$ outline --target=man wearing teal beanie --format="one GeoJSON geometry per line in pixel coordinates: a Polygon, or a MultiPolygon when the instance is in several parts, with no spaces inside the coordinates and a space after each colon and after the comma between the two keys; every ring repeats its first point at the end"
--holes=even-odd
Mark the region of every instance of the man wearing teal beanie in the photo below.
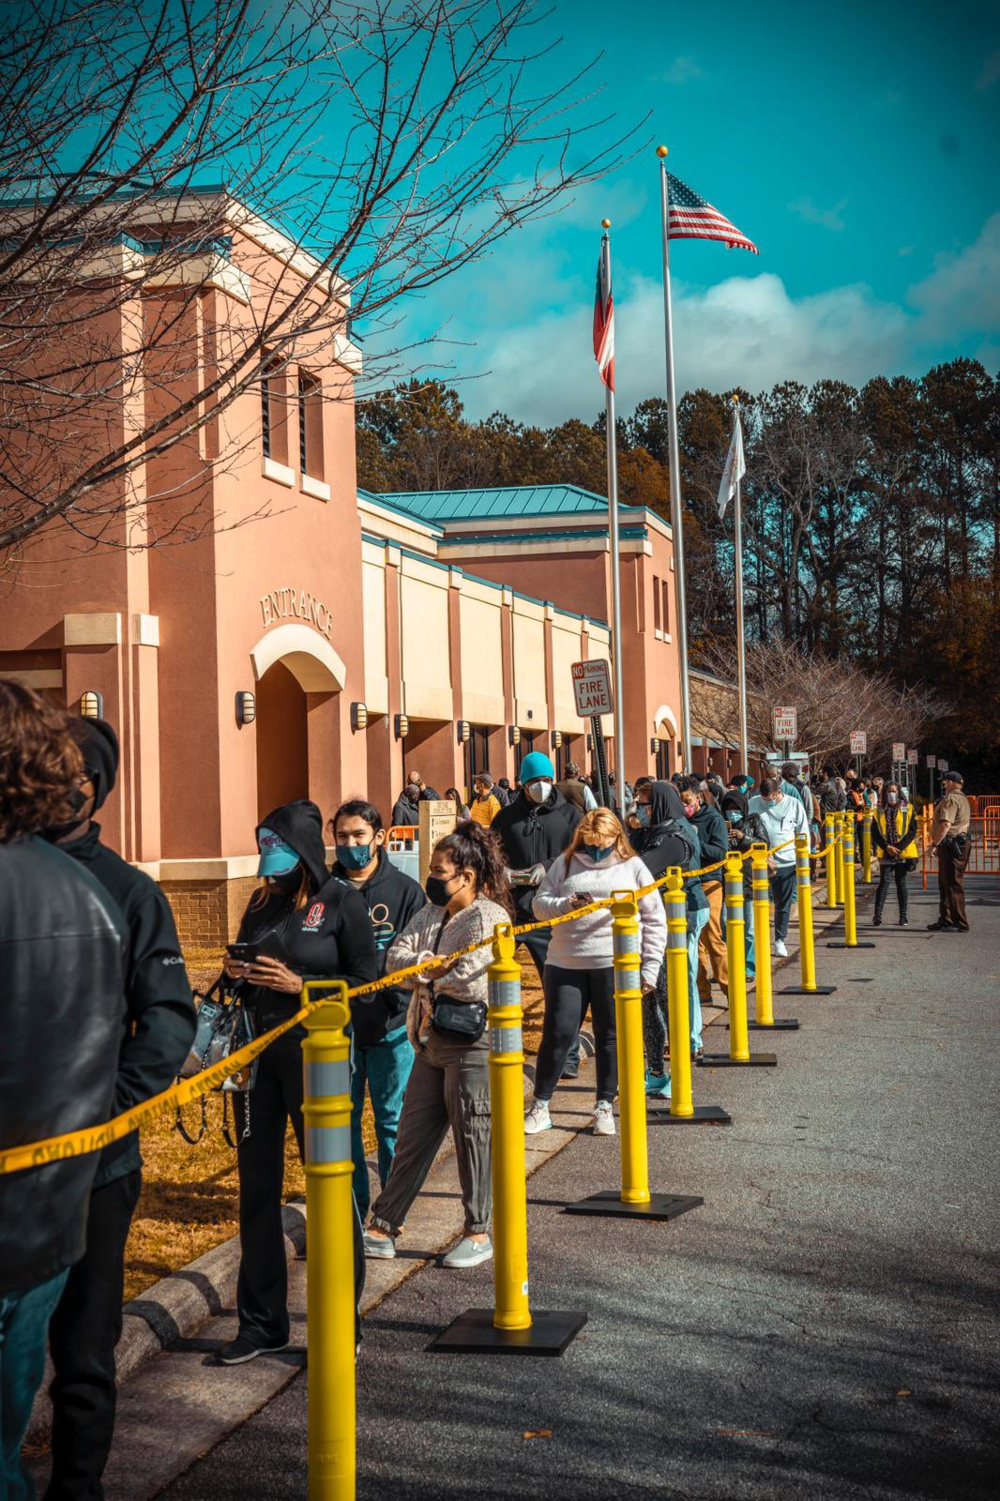
{"type": "MultiPolygon", "coordinates": [[[[514,798],[494,819],[491,830],[499,837],[510,874],[518,923],[532,923],[532,898],[546,871],[558,856],[566,850],[583,813],[565,798],[555,785],[555,769],[549,756],[533,750],[523,757],[519,773],[521,786],[514,798]]],[[[545,929],[525,936],[524,940],[541,976],[549,943],[550,929],[545,929]]]]}

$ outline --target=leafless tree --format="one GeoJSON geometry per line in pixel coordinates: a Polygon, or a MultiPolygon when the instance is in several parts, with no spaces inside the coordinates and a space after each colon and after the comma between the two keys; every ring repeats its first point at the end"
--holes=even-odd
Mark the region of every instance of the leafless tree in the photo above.
{"type": "MultiPolygon", "coordinates": [[[[0,16],[0,542],[10,562],[42,528],[56,529],[72,550],[176,544],[257,515],[206,516],[197,491],[206,466],[237,455],[259,414],[262,381],[290,411],[300,396],[292,371],[303,364],[339,372],[322,387],[321,400],[353,399],[358,372],[353,326],[392,334],[402,299],[424,292],[621,161],[629,136],[614,139],[583,74],[554,82],[551,36],[534,0],[154,0],[28,0],[0,16]],[[287,240],[280,259],[261,251],[261,225],[280,224],[287,240]]],[[[377,385],[400,366],[404,351],[388,337],[366,378],[377,385]]]]}
{"type": "MultiPolygon", "coordinates": [[[[798,737],[794,748],[815,759],[840,766],[848,763],[850,732],[863,729],[867,735],[867,760],[870,765],[889,764],[892,742],[915,746],[947,707],[938,697],[925,689],[896,687],[887,676],[866,673],[848,657],[831,659],[779,639],[747,645],[748,733],[752,745],[780,750],[773,737],[771,712],[774,705],[795,705],[798,713],[798,737]]],[[[725,743],[738,744],[739,726],[737,696],[733,690],[702,695],[699,699],[702,731],[725,743]]],[[[735,669],[735,640],[709,642],[700,648],[699,665],[715,677],[732,683],[735,669]]]]}

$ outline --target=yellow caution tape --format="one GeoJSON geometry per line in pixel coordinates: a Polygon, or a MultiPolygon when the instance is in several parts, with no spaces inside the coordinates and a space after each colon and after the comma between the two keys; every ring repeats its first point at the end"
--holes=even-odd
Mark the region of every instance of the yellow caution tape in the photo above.
{"type": "MultiPolygon", "coordinates": [[[[173,1086],[108,1122],[0,1151],[0,1176],[39,1167],[53,1162],[98,1151],[138,1129],[217,1088],[261,1054],[276,1039],[306,1019],[316,1008],[329,1003],[325,1000],[305,1004],[289,1018],[202,1072],[173,1086]]],[[[407,980],[493,944],[492,935],[451,954],[436,957],[385,976],[377,981],[349,989],[348,998],[364,997],[407,980]]],[[[513,927],[514,937],[579,918],[611,906],[615,898],[605,898],[555,918],[513,927]]],[[[725,859],[698,870],[683,872],[685,879],[714,873],[725,865],[725,859]]],[[[667,883],[668,875],[633,893],[638,897],[649,895],[667,883]]],[[[795,842],[790,840],[767,851],[769,855],[795,842]]],[[[749,850],[741,857],[744,861],[750,857],[749,850]]]]}

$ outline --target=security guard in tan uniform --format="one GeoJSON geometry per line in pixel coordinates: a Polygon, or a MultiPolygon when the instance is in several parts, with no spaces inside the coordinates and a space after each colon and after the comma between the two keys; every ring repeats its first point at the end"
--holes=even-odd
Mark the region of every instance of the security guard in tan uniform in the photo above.
{"type": "Polygon", "coordinates": [[[937,853],[939,865],[939,919],[927,926],[934,931],[970,931],[965,907],[964,876],[971,849],[970,825],[971,811],[969,801],[962,791],[964,780],[960,772],[950,769],[943,775],[944,795],[935,806],[931,837],[931,848],[937,853]]]}

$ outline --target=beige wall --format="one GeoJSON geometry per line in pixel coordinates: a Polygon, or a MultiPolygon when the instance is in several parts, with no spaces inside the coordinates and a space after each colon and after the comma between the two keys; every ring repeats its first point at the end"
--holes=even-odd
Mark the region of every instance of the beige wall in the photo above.
{"type": "Polygon", "coordinates": [[[371,713],[388,713],[388,690],[386,636],[386,574],[384,560],[384,550],[362,542],[362,585],[365,677],[365,701],[371,713]]]}
{"type": "Polygon", "coordinates": [[[402,669],[405,713],[414,718],[443,720],[452,718],[451,670],[449,644],[448,597],[449,571],[403,556],[400,581],[402,644],[402,669]]]}
{"type": "Polygon", "coordinates": [[[505,717],[503,673],[501,592],[463,578],[460,599],[460,628],[462,644],[462,671],[463,715],[471,723],[486,725],[502,725],[505,717]]]}
{"type": "Polygon", "coordinates": [[[516,722],[524,729],[535,730],[547,728],[549,719],[546,697],[544,607],[515,597],[513,603],[513,651],[515,712],[516,722]]]}

